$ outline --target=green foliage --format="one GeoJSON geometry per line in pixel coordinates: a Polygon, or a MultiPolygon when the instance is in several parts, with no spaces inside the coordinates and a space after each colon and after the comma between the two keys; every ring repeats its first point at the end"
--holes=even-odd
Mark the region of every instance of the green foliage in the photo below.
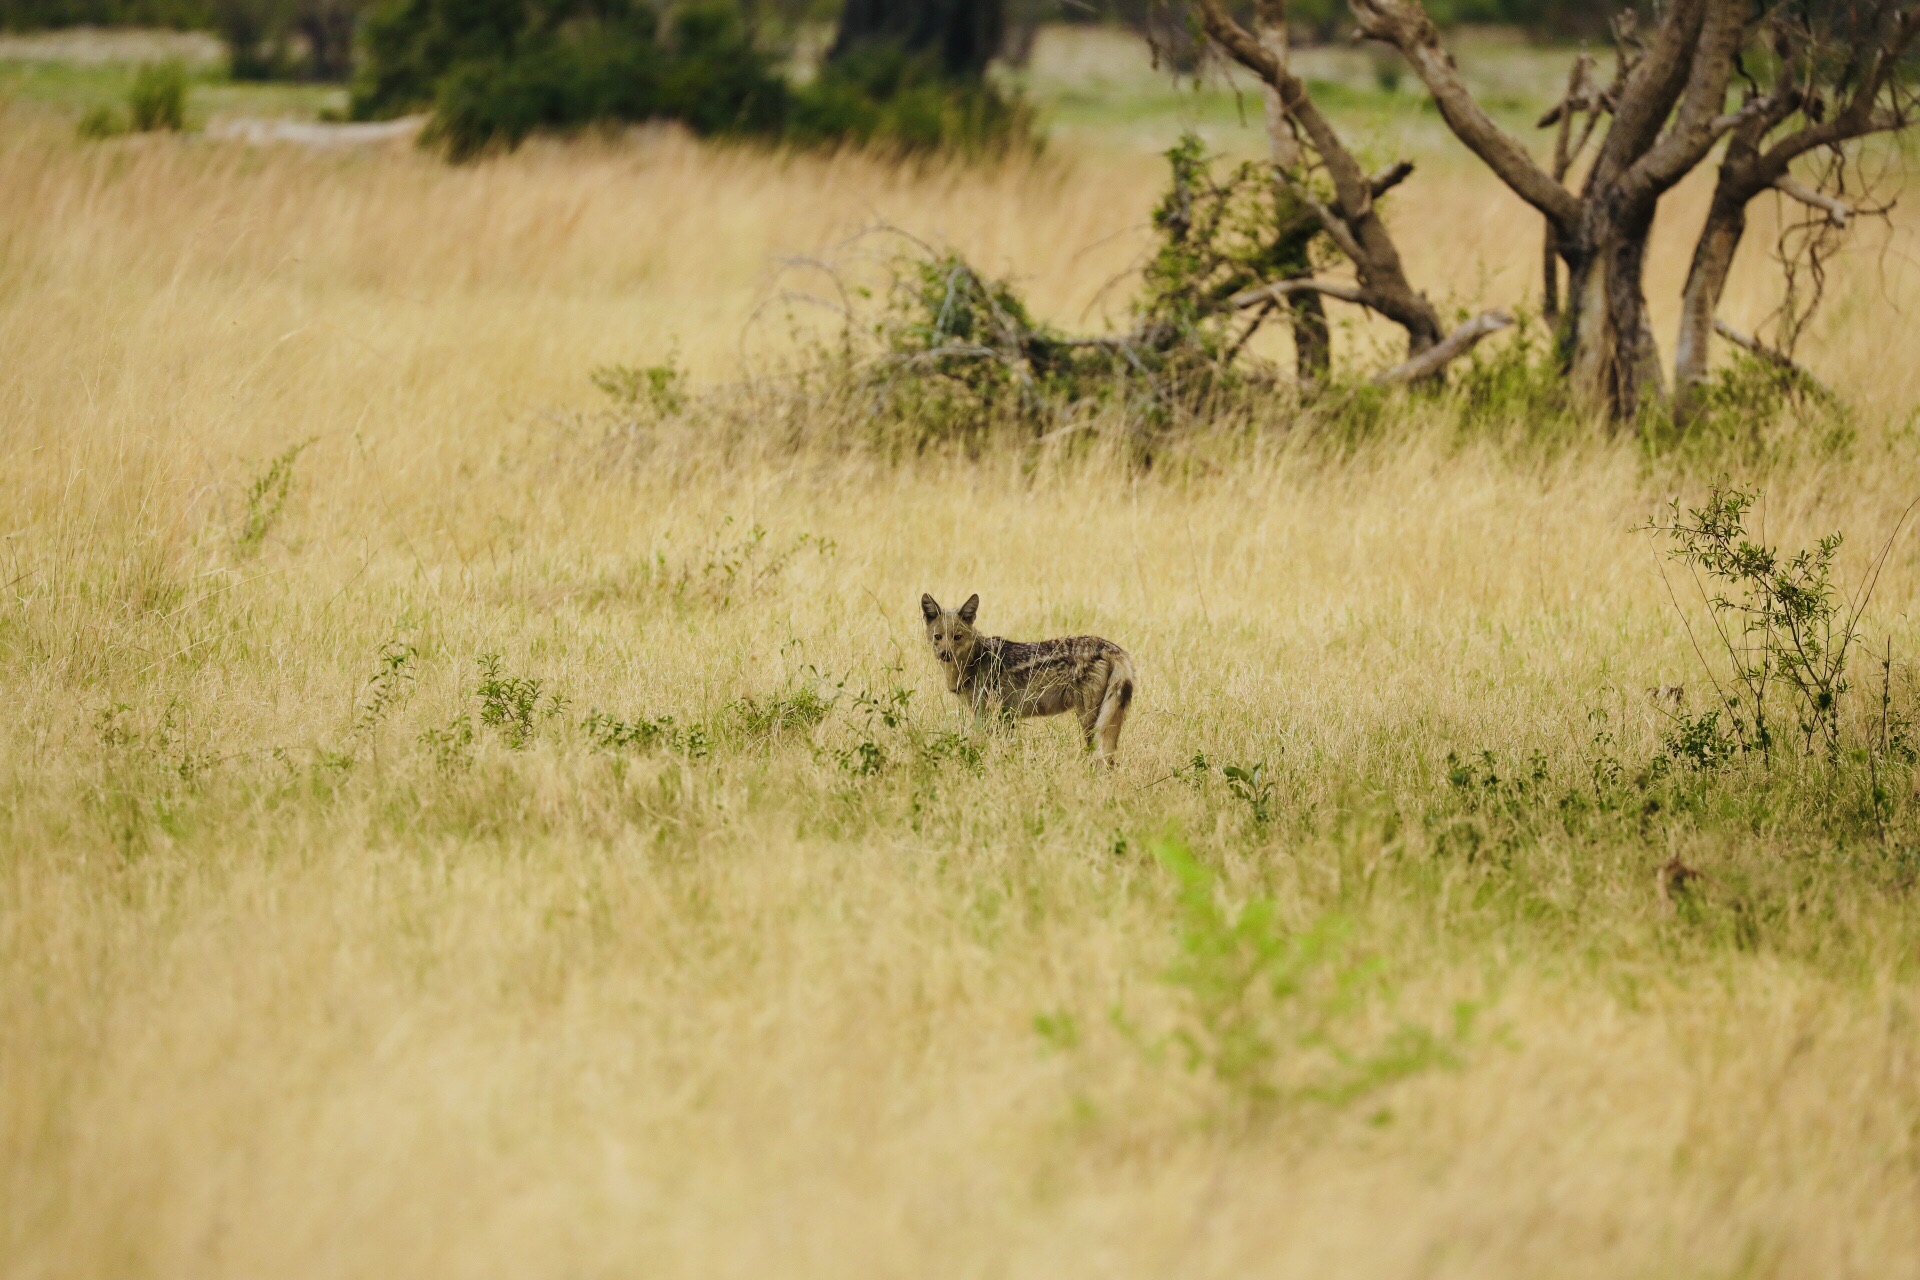
{"type": "Polygon", "coordinates": [[[28,31],[79,26],[123,26],[186,29],[207,27],[213,23],[211,0],[0,0],[0,31],[28,31]]]}
{"type": "Polygon", "coordinates": [[[1544,424],[1567,421],[1573,405],[1568,386],[1550,339],[1532,316],[1522,311],[1506,340],[1479,344],[1466,358],[1456,361],[1452,373],[1451,397],[1459,407],[1462,427],[1472,431],[1518,424],[1538,434],[1544,424]]]}
{"type": "MultiPolygon", "coordinates": [[[[665,44],[654,38],[654,14],[641,5],[544,27],[533,21],[523,30],[463,32],[460,41],[448,41],[446,65],[391,70],[373,60],[353,107],[358,115],[373,115],[409,105],[424,83],[431,86],[435,114],[423,140],[444,145],[451,159],[466,160],[493,146],[513,147],[535,130],[569,128],[594,123],[678,118],[703,135],[777,132],[787,112],[791,91],[772,69],[771,59],[755,48],[732,8],[696,4],[674,14],[665,44]]],[[[438,15],[437,0],[422,0],[411,8],[438,15]]],[[[369,51],[387,47],[370,36],[369,51]]]]}
{"type": "Polygon", "coordinates": [[[795,91],[784,135],[798,144],[825,145],[847,142],[879,146],[906,154],[948,151],[977,156],[991,156],[1038,148],[1040,135],[1033,110],[1021,96],[983,80],[945,77],[934,55],[912,56],[895,45],[868,45],[826,64],[812,82],[795,91]]]}
{"type": "Polygon", "coordinates": [[[1052,328],[1036,323],[1009,283],[986,277],[955,253],[930,253],[924,258],[904,260],[894,274],[888,311],[879,326],[885,357],[873,367],[872,384],[881,392],[890,416],[919,423],[932,436],[963,436],[1001,415],[1030,416],[1078,392],[1087,359],[1085,352],[1068,347],[1052,328]]]}
{"type": "Polygon", "coordinates": [[[101,104],[91,108],[83,114],[77,125],[77,134],[82,140],[97,141],[121,135],[129,131],[125,117],[112,106],[101,104]]]}
{"type": "Polygon", "coordinates": [[[431,752],[436,770],[442,774],[459,772],[471,765],[475,734],[469,714],[463,712],[453,717],[445,727],[429,727],[420,734],[419,743],[431,752]]]}
{"type": "Polygon", "coordinates": [[[244,558],[257,553],[282,514],[289,495],[294,475],[294,465],[301,453],[314,442],[310,440],[296,444],[271,460],[266,469],[251,482],[244,496],[245,512],[239,531],[235,535],[236,552],[244,558]]]}
{"type": "Polygon", "coordinates": [[[1256,825],[1263,828],[1271,821],[1275,787],[1267,773],[1266,763],[1262,761],[1249,767],[1234,765],[1222,765],[1221,772],[1232,795],[1246,804],[1256,825]]]}
{"type": "Polygon", "coordinates": [[[137,72],[127,98],[129,128],[134,132],[179,131],[185,128],[189,80],[186,66],[177,60],[143,65],[137,72]]]}
{"type": "Polygon", "coordinates": [[[886,418],[912,423],[924,438],[966,438],[1008,419],[1037,429],[1084,407],[1117,405],[1147,429],[1204,418],[1266,378],[1265,370],[1243,375],[1234,367],[1246,341],[1272,310],[1255,308],[1247,320],[1228,300],[1251,285],[1306,268],[1318,224],[1254,164],[1237,166],[1224,181],[1216,180],[1202,143],[1190,133],[1168,152],[1170,187],[1153,214],[1157,247],[1145,268],[1132,331],[1111,337],[1075,338],[1035,319],[1010,282],[988,276],[958,254],[919,246],[896,263],[884,313],[874,328],[884,351],[868,367],[867,384],[880,393],[886,418]]]}
{"type": "Polygon", "coordinates": [[[537,718],[554,718],[564,709],[565,701],[558,693],[547,696],[544,713],[541,706],[544,682],[537,678],[503,675],[499,654],[487,653],[480,658],[481,678],[473,691],[480,704],[481,725],[499,730],[510,748],[518,750],[528,745],[535,732],[537,718]]]}
{"type": "Polygon", "coordinates": [[[711,750],[712,740],[708,728],[699,724],[680,724],[672,714],[651,719],[639,717],[629,720],[595,709],[586,718],[583,727],[590,741],[597,749],[608,752],[646,751],[657,747],[695,759],[705,758],[711,750]]]}
{"type": "Polygon", "coordinates": [[[1831,755],[1840,749],[1840,701],[1851,685],[1846,674],[1849,651],[1859,637],[1857,624],[1871,594],[1871,581],[1853,602],[1842,602],[1833,580],[1833,563],[1844,537],[1836,531],[1813,546],[1790,554],[1750,536],[1745,524],[1759,496],[1753,491],[1715,485],[1702,507],[1685,508],[1674,498],[1666,520],[1649,522],[1649,530],[1669,540],[1669,556],[1693,572],[1725,664],[1706,668],[1728,715],[1724,731],[1716,708],[1706,718],[1682,719],[1673,740],[1676,754],[1705,767],[1724,760],[1732,747],[1769,758],[1779,739],[1782,715],[1798,730],[1801,749],[1810,753],[1817,744],[1831,755]]]}
{"type": "Polygon", "coordinates": [[[1437,1066],[1454,1065],[1472,1016],[1470,1007],[1458,1008],[1453,1035],[1444,1038],[1416,1025],[1373,1017],[1390,990],[1383,964],[1357,946],[1351,920],[1329,913],[1303,929],[1288,928],[1271,897],[1251,897],[1234,910],[1223,905],[1218,878],[1177,841],[1157,842],[1153,855],[1174,879],[1178,955],[1164,977],[1185,995],[1185,1023],[1172,1035],[1193,1069],[1204,1069],[1236,1096],[1250,1103],[1314,1100],[1342,1104],[1396,1080],[1437,1066]]]}
{"type": "Polygon", "coordinates": [[[796,88],[779,75],[775,56],[757,44],[737,5],[708,0],[674,7],[663,26],[651,6],[627,0],[544,0],[528,6],[503,0],[387,0],[372,11],[365,25],[366,60],[354,89],[352,111],[357,118],[388,116],[430,105],[435,114],[422,140],[443,146],[455,161],[517,145],[535,131],[661,119],[679,120],[703,136],[745,136],[804,145],[873,144],[904,152],[956,150],[970,154],[996,154],[1032,144],[1037,135],[1032,113],[1022,100],[982,81],[945,79],[931,63],[882,46],[830,63],[812,82],[796,88]]]}
{"type": "Polygon", "coordinates": [[[1786,420],[1823,431],[1825,448],[1844,447],[1855,432],[1848,407],[1829,390],[1798,367],[1780,364],[1738,349],[1692,393],[1692,402],[1684,422],[1676,425],[1656,416],[1645,425],[1653,443],[1692,450],[1696,454],[1742,453],[1757,461],[1766,454],[1769,430],[1786,420]]]}
{"type": "Polygon", "coordinates": [[[413,686],[418,656],[417,647],[397,634],[380,647],[375,672],[367,681],[360,710],[355,722],[355,731],[364,735],[372,732],[403,702],[413,686]]]}
{"type": "Polygon", "coordinates": [[[822,722],[832,709],[833,701],[810,685],[802,685],[785,693],[744,697],[729,705],[736,727],[750,739],[773,740],[788,732],[804,733],[822,722]]]}
{"type": "Polygon", "coordinates": [[[1159,243],[1144,269],[1142,292],[1134,307],[1145,329],[1156,332],[1161,347],[1210,362],[1219,361],[1239,337],[1237,315],[1226,306],[1228,299],[1242,290],[1305,270],[1312,264],[1308,249],[1319,234],[1319,223],[1304,203],[1278,185],[1271,166],[1246,161],[1217,178],[1202,139],[1190,131],[1165,153],[1171,184],[1151,215],[1159,243]]]}
{"type": "Polygon", "coordinates": [[[685,408],[684,375],[672,362],[662,364],[642,367],[613,364],[598,367],[591,371],[590,378],[594,385],[621,406],[643,408],[659,418],[679,413],[685,408]]]}

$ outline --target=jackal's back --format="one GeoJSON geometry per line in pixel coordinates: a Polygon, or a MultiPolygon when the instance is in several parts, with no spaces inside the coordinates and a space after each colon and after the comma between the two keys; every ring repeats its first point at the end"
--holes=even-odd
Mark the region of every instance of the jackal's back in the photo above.
{"type": "Polygon", "coordinates": [[[969,674],[979,691],[996,698],[1018,714],[1052,715],[1068,709],[1103,685],[1116,669],[1132,670],[1125,650],[1102,637],[1083,635],[1028,642],[983,636],[979,654],[969,674]]]}

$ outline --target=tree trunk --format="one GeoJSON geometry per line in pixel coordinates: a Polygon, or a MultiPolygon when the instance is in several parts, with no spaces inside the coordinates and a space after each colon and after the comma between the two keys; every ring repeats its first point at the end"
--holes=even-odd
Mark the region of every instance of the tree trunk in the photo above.
{"type": "MultiPolygon", "coordinates": [[[[1296,374],[1301,383],[1323,381],[1331,371],[1331,337],[1323,299],[1318,293],[1300,292],[1287,298],[1296,355],[1296,374]]],[[[1275,174],[1276,204],[1282,226],[1288,223],[1288,209],[1292,208],[1302,229],[1281,246],[1281,258],[1286,280],[1312,277],[1311,245],[1320,233],[1317,221],[1275,174]]],[[[1302,162],[1302,148],[1275,87],[1262,81],[1265,115],[1271,161],[1280,171],[1296,172],[1302,162]]],[[[1289,53],[1286,0],[1263,0],[1258,12],[1257,37],[1284,67],[1289,53]]]]}
{"type": "Polygon", "coordinates": [[[346,81],[351,75],[354,30],[357,21],[354,5],[336,0],[306,0],[298,11],[296,25],[308,43],[308,73],[311,79],[333,82],[346,81]]]}
{"type": "Polygon", "coordinates": [[[1746,201],[1726,191],[1724,180],[1713,200],[1687,276],[1682,297],[1682,310],[1675,352],[1675,419],[1684,426],[1698,414],[1700,390],[1709,373],[1710,343],[1717,311],[1732,263],[1745,230],[1746,201]]]}
{"type": "Polygon", "coordinates": [[[1645,406],[1665,397],[1657,342],[1648,323],[1643,283],[1644,256],[1652,221],[1652,210],[1627,210],[1608,219],[1588,217],[1582,247],[1567,252],[1569,280],[1559,338],[1569,377],[1577,394],[1609,409],[1615,422],[1631,422],[1645,406]]]}
{"type": "Polygon", "coordinates": [[[910,55],[928,55],[937,59],[944,74],[957,79],[978,79],[999,51],[1005,36],[1005,0],[845,0],[836,38],[827,57],[837,61],[858,50],[887,45],[910,55]]]}

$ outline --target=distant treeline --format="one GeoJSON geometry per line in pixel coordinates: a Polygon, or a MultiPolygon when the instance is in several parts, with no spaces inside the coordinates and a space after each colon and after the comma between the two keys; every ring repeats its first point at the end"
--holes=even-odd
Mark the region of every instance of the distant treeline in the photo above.
{"type": "MultiPolygon", "coordinates": [[[[219,29],[221,0],[0,0],[0,29],[20,31],[81,25],[219,29]]],[[[1625,6],[1617,0],[1427,0],[1427,9],[1440,24],[1493,23],[1518,26],[1544,36],[1592,35],[1603,31],[1610,14],[1625,6]]],[[[1118,21],[1141,27],[1164,16],[1177,5],[1146,0],[1008,0],[1010,25],[1016,28],[1040,22],[1081,22],[1118,21]]],[[[784,28],[803,22],[832,22],[841,15],[842,0],[739,0],[744,17],[784,28]]],[[[1295,25],[1307,37],[1338,38],[1348,25],[1344,0],[1295,0],[1290,7],[1295,25]]]]}
{"type": "Polygon", "coordinates": [[[211,28],[216,24],[212,0],[0,0],[0,29],[19,31],[87,25],[186,28],[211,28]]]}

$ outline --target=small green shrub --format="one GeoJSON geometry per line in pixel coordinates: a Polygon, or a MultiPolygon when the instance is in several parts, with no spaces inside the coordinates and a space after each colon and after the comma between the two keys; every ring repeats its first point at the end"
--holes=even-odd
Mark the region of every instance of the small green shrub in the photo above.
{"type": "Polygon", "coordinates": [[[1178,952],[1165,980],[1185,994],[1185,1018],[1172,1037],[1193,1069],[1206,1071],[1244,1102],[1318,1101],[1341,1104],[1419,1071],[1455,1063],[1473,1014],[1470,1006],[1457,1006],[1453,1034],[1447,1038],[1402,1020],[1383,1027],[1380,1019],[1363,1016],[1388,992],[1384,968],[1355,945],[1353,923],[1338,915],[1325,915],[1305,930],[1286,927],[1272,898],[1252,897],[1233,910],[1222,904],[1218,878],[1177,841],[1161,841],[1153,855],[1174,879],[1178,952]]]}
{"type": "Polygon", "coordinates": [[[712,738],[707,728],[697,723],[682,725],[670,714],[651,719],[639,717],[629,720],[596,709],[586,717],[583,727],[593,745],[604,752],[645,751],[657,747],[695,759],[705,758],[711,750],[712,738]]]}
{"type": "Polygon", "coordinates": [[[1747,351],[1735,351],[1728,363],[1718,366],[1697,392],[1698,405],[1688,432],[1731,441],[1752,438],[1761,428],[1777,420],[1793,406],[1844,419],[1845,408],[1830,391],[1798,368],[1769,361],[1747,351]]]}
{"type": "Polygon", "coordinates": [[[99,140],[119,136],[128,132],[127,121],[115,107],[102,104],[89,109],[80,119],[77,126],[77,135],[84,140],[99,140]]]}
{"type": "Polygon", "coordinates": [[[979,156],[1037,150],[1041,142],[1036,117],[1024,99],[984,81],[951,79],[942,75],[936,58],[911,56],[894,46],[868,46],[825,66],[813,81],[795,91],[784,133],[789,140],[810,145],[853,143],[880,145],[906,154],[947,151],[979,156]]]}
{"type": "Polygon", "coordinates": [[[270,461],[268,467],[250,483],[245,495],[245,515],[235,539],[236,550],[244,558],[257,553],[282,514],[289,495],[294,475],[294,465],[301,453],[314,442],[310,440],[294,445],[270,461]]]}
{"type": "Polygon", "coordinates": [[[1802,750],[1810,754],[1817,744],[1830,756],[1840,751],[1840,699],[1851,688],[1846,666],[1879,569],[1851,601],[1842,599],[1833,580],[1834,559],[1844,539],[1837,531],[1810,547],[1790,554],[1750,536],[1745,523],[1759,496],[1756,491],[1714,486],[1702,507],[1686,509],[1674,498],[1665,521],[1651,521],[1646,528],[1668,540],[1670,557],[1691,570],[1709,614],[1723,663],[1706,665],[1706,674],[1729,718],[1722,731],[1716,709],[1705,719],[1685,720],[1676,730],[1675,753],[1706,767],[1726,757],[1721,739],[1769,760],[1785,726],[1797,729],[1802,750]]]}
{"type": "Polygon", "coordinates": [[[557,693],[548,695],[543,713],[541,705],[544,682],[537,678],[503,675],[500,656],[489,652],[480,658],[481,679],[473,691],[480,704],[480,721],[483,726],[498,729],[511,749],[519,750],[528,745],[536,730],[536,719],[549,719],[559,715],[564,708],[565,700],[557,693]]]}
{"type": "Polygon", "coordinates": [[[375,670],[367,682],[363,701],[354,724],[355,732],[364,735],[372,733],[391,712],[405,700],[414,683],[418,649],[400,632],[383,644],[379,653],[375,670]]]}
{"type": "Polygon", "coordinates": [[[615,364],[597,367],[590,372],[591,383],[619,405],[644,409],[660,418],[680,413],[686,406],[684,374],[671,362],[643,367],[615,364]]]}
{"type": "Polygon", "coordinates": [[[1455,362],[1451,395],[1458,407],[1462,429],[1477,430],[1517,425],[1537,435],[1545,424],[1568,421],[1572,404],[1569,389],[1550,340],[1530,314],[1520,313],[1511,335],[1502,341],[1481,343],[1466,358],[1455,362]]]}
{"type": "Polygon", "coordinates": [[[127,97],[128,116],[131,129],[136,132],[179,131],[185,128],[189,77],[185,65],[177,60],[143,65],[139,69],[127,97]]]}
{"type": "Polygon", "coordinates": [[[750,740],[771,741],[788,732],[804,733],[821,723],[832,710],[837,694],[830,698],[810,684],[801,684],[782,693],[742,697],[727,707],[734,728],[750,740]]]}
{"type": "Polygon", "coordinates": [[[1247,805],[1254,823],[1263,829],[1271,822],[1275,788],[1267,772],[1266,761],[1261,761],[1251,766],[1225,765],[1220,769],[1232,795],[1247,805]]]}

